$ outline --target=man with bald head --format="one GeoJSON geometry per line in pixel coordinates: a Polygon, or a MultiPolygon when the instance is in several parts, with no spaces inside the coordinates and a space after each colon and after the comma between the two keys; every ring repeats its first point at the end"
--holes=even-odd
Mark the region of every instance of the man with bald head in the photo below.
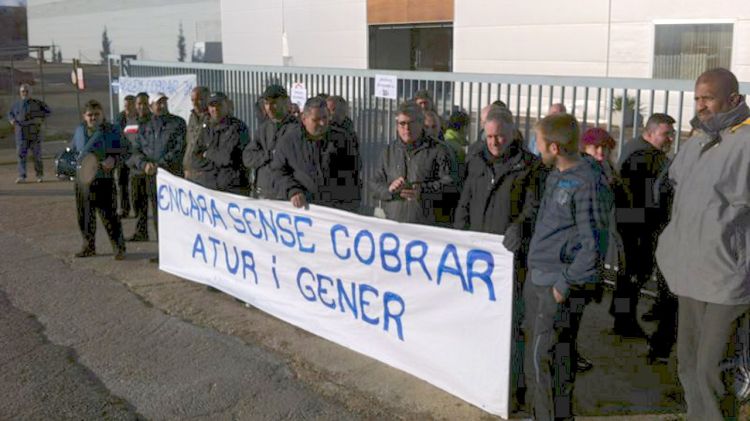
{"type": "Polygon", "coordinates": [[[677,347],[678,375],[684,389],[688,420],[714,420],[738,417],[737,404],[732,393],[727,391],[719,364],[735,346],[730,339],[736,332],[737,319],[750,309],[750,155],[750,110],[741,94],[736,77],[728,69],[718,68],[704,72],[697,80],[695,87],[695,117],[691,122],[695,133],[677,154],[669,170],[669,178],[674,186],[674,198],[670,222],[660,236],[656,254],[657,261],[670,290],[677,296],[679,301],[677,347]]]}

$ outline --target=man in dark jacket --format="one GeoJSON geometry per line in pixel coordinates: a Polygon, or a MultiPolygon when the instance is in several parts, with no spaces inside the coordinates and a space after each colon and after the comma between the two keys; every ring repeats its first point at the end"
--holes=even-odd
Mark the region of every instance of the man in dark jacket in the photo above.
{"type": "Polygon", "coordinates": [[[181,177],[186,128],[185,121],[180,117],[170,114],[167,107],[167,98],[162,92],[150,98],[151,119],[140,125],[136,143],[132,146],[132,154],[128,162],[131,169],[136,175],[141,175],[145,176],[146,200],[133,204],[137,207],[143,207],[137,212],[137,220],[136,231],[129,241],[148,241],[147,219],[148,215],[147,209],[150,202],[155,230],[158,238],[158,210],[156,184],[157,167],[181,177]]]}
{"type": "Polygon", "coordinates": [[[532,218],[538,204],[544,167],[536,157],[525,150],[513,137],[514,128],[513,117],[509,109],[499,108],[492,111],[486,116],[483,131],[485,139],[483,148],[470,159],[466,178],[455,215],[455,228],[505,235],[503,245],[514,254],[513,348],[511,364],[512,388],[518,407],[524,404],[525,388],[523,377],[523,360],[524,346],[520,323],[522,318],[522,289],[526,274],[526,255],[533,226],[532,218]]]}
{"type": "Polygon", "coordinates": [[[451,175],[451,162],[450,153],[445,145],[439,144],[437,140],[425,135],[423,126],[424,116],[421,108],[414,103],[406,102],[399,106],[396,119],[398,138],[390,143],[383,152],[380,164],[370,184],[375,199],[379,200],[387,218],[401,222],[435,225],[435,201],[442,199],[444,192],[456,190],[456,184],[451,175]]]}
{"type": "Polygon", "coordinates": [[[192,153],[191,165],[196,174],[195,181],[205,187],[216,190],[233,192],[239,194],[246,193],[247,189],[243,175],[244,168],[242,164],[242,145],[247,143],[245,139],[249,136],[245,125],[238,119],[228,114],[227,97],[223,92],[216,92],[208,99],[208,110],[210,117],[208,123],[202,130],[192,153]]]}
{"type": "Polygon", "coordinates": [[[578,123],[571,114],[547,115],[536,126],[537,143],[543,162],[553,168],[547,179],[528,253],[529,278],[524,287],[525,317],[530,351],[526,363],[528,380],[534,418],[540,420],[573,419],[572,403],[575,374],[572,362],[576,361],[576,338],[583,310],[601,288],[600,269],[603,256],[606,251],[610,216],[614,205],[612,194],[600,166],[581,157],[578,148],[580,134],[578,123]]]}
{"type": "Polygon", "coordinates": [[[124,99],[124,109],[119,113],[118,120],[120,131],[123,135],[123,139],[126,149],[120,160],[116,169],[116,181],[119,207],[118,214],[121,218],[125,218],[129,216],[131,209],[130,172],[127,163],[131,142],[137,134],[137,124],[138,114],[136,110],[136,97],[133,95],[127,95],[124,99]]]}
{"type": "Polygon", "coordinates": [[[282,198],[289,200],[296,207],[302,207],[309,203],[332,207],[352,212],[359,211],[361,196],[360,168],[361,162],[356,136],[329,125],[329,112],[326,106],[326,101],[318,97],[313,97],[306,102],[301,118],[301,124],[291,125],[279,139],[272,166],[278,177],[277,188],[282,198]]]}
{"type": "Polygon", "coordinates": [[[18,177],[15,182],[22,183],[26,181],[26,160],[30,149],[34,157],[34,166],[37,182],[43,182],[43,165],[41,153],[42,134],[42,123],[51,112],[47,104],[40,100],[31,97],[32,90],[30,85],[23,83],[19,88],[20,99],[13,103],[8,114],[8,120],[14,129],[18,164],[18,177]]]}
{"type": "Polygon", "coordinates": [[[96,212],[98,212],[112,244],[115,260],[124,260],[125,246],[120,218],[116,215],[116,195],[114,177],[114,170],[126,149],[118,127],[104,121],[102,106],[99,102],[92,100],[85,104],[83,116],[84,122],[77,127],[69,147],[76,152],[79,161],[88,154],[93,154],[97,157],[99,168],[91,184],[85,186],[82,180],[76,180],[75,191],[79,228],[83,237],[83,247],[75,256],[81,258],[95,255],[96,212]]]}
{"type": "Polygon", "coordinates": [[[186,141],[183,163],[184,175],[187,180],[195,181],[198,175],[192,166],[192,162],[195,149],[209,120],[208,106],[209,90],[206,86],[197,86],[191,92],[191,101],[193,105],[187,124],[186,141]]]}
{"type": "Polygon", "coordinates": [[[263,105],[268,118],[260,126],[248,145],[244,148],[242,156],[243,162],[251,174],[250,179],[252,196],[267,199],[274,199],[279,198],[275,188],[275,181],[273,172],[270,167],[278,139],[292,123],[298,121],[290,114],[290,101],[286,90],[281,85],[268,85],[263,94],[263,105]]]}
{"type": "MultiPolygon", "coordinates": [[[[668,163],[666,152],[671,146],[674,136],[674,119],[666,114],[654,114],[649,118],[641,137],[626,144],[621,154],[620,167],[620,177],[623,187],[623,194],[617,196],[617,218],[618,230],[622,239],[626,256],[625,271],[618,278],[612,301],[611,311],[615,319],[614,332],[623,336],[640,337],[644,335],[636,318],[636,311],[640,288],[653,275],[655,268],[654,254],[658,236],[668,219],[667,201],[654,201],[653,188],[659,175],[668,163]]],[[[660,340],[652,341],[652,352],[651,359],[668,357],[670,349],[674,342],[675,315],[677,308],[662,279],[659,283],[659,305],[655,306],[657,318],[671,325],[671,334],[664,335],[660,340]]]]}

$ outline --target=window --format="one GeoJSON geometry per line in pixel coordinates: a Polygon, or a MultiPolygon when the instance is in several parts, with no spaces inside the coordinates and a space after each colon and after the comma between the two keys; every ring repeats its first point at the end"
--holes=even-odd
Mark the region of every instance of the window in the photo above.
{"type": "Polygon", "coordinates": [[[436,71],[448,72],[452,70],[452,55],[453,31],[452,24],[410,24],[408,25],[370,25],[369,30],[369,67],[373,69],[436,71]]]}
{"type": "Polygon", "coordinates": [[[733,24],[656,24],[655,29],[655,46],[653,74],[654,78],[695,80],[703,71],[717,67],[731,68],[731,53],[733,33],[733,24]]]}

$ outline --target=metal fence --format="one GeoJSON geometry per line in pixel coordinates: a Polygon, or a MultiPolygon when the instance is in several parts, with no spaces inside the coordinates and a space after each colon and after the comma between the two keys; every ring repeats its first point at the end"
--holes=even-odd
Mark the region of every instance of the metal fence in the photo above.
{"type": "MultiPolygon", "coordinates": [[[[395,135],[394,111],[400,102],[411,98],[417,90],[426,89],[432,93],[438,113],[445,118],[455,108],[463,108],[472,118],[469,140],[476,139],[479,132],[478,117],[482,107],[498,99],[504,101],[516,117],[516,126],[528,140],[534,123],[545,115],[551,103],[561,103],[586,126],[605,127],[618,141],[617,156],[624,143],[640,136],[640,127],[648,116],[656,112],[667,112],[677,120],[677,135],[674,148],[678,148],[689,129],[688,123],[694,112],[693,93],[694,81],[621,78],[575,77],[419,72],[318,68],[137,61],[120,61],[118,56],[110,56],[110,75],[116,74],[132,77],[149,77],[196,73],[198,85],[205,85],[213,91],[223,91],[234,101],[234,114],[255,130],[258,124],[255,105],[263,90],[269,83],[278,83],[289,89],[295,83],[303,83],[311,96],[321,93],[340,95],[349,101],[352,118],[361,140],[365,184],[372,175],[381,150],[395,135]],[[394,100],[374,97],[375,76],[380,74],[396,76],[398,80],[398,99],[394,100]]],[[[741,93],[750,93],[750,83],[741,83],[741,93]]],[[[112,99],[113,111],[121,101],[112,99]]]]}

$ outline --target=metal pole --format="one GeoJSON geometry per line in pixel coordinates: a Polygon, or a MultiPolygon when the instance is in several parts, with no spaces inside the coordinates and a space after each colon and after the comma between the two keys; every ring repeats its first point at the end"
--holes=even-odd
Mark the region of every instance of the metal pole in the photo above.
{"type": "Polygon", "coordinates": [[[112,88],[112,71],[111,60],[112,62],[111,56],[107,57],[108,81],[109,100],[110,112],[110,121],[114,123],[114,104],[112,88]]]}
{"type": "Polygon", "coordinates": [[[43,65],[44,61],[44,49],[40,46],[37,51],[37,54],[39,62],[40,81],[41,85],[40,87],[42,100],[44,101],[45,98],[44,81],[43,65]]]}

